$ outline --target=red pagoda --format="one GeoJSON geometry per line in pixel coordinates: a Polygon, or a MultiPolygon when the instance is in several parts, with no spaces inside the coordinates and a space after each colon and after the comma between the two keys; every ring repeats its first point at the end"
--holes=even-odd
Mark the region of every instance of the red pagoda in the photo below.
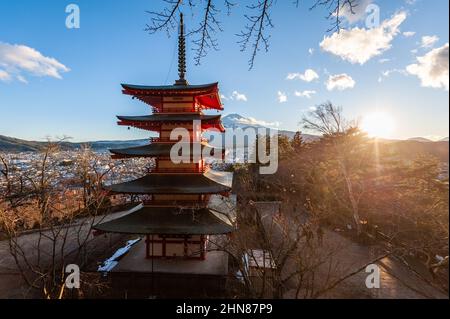
{"type": "Polygon", "coordinates": [[[178,64],[179,78],[172,86],[146,86],[122,84],[124,94],[129,95],[147,104],[152,107],[152,114],[144,116],[118,116],[118,124],[159,133],[159,137],[151,139],[149,145],[123,149],[110,150],[114,159],[124,159],[136,157],[147,157],[155,159],[155,167],[149,174],[136,180],[104,187],[112,193],[142,195],[145,200],[122,217],[97,225],[95,229],[102,232],[142,235],[146,237],[146,258],[177,258],[206,260],[207,244],[210,235],[230,234],[233,230],[232,222],[224,214],[211,208],[209,204],[211,197],[219,195],[228,196],[231,190],[232,173],[213,171],[205,162],[205,158],[200,154],[194,155],[193,150],[200,149],[204,153],[225,155],[223,150],[211,147],[201,136],[202,132],[212,128],[224,132],[220,115],[204,115],[203,110],[223,110],[219,94],[218,83],[199,85],[190,85],[185,78],[186,67],[183,16],[181,15],[178,64]],[[190,135],[189,147],[191,151],[188,155],[192,160],[175,164],[170,155],[175,144],[179,144],[179,140],[172,140],[170,136],[172,131],[178,128],[186,129],[190,135]],[[201,125],[193,125],[194,120],[201,125]]]}

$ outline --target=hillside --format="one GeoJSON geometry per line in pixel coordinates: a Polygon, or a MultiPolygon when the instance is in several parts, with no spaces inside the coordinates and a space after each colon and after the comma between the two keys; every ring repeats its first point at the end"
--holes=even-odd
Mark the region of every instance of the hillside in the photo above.
{"type": "Polygon", "coordinates": [[[385,142],[381,144],[381,145],[390,149],[388,150],[398,155],[402,158],[406,160],[412,160],[420,155],[426,154],[434,156],[443,162],[449,162],[449,141],[428,142],[413,140],[406,140],[404,141],[399,141],[385,142]]]}
{"type": "MultiPolygon", "coordinates": [[[[105,151],[111,148],[122,148],[143,145],[149,141],[146,139],[139,139],[141,140],[119,141],[95,141],[83,143],[77,143],[65,142],[61,143],[62,149],[67,150],[73,150],[80,149],[84,145],[90,145],[93,150],[98,151],[105,151]]],[[[42,150],[46,146],[47,142],[28,141],[11,137],[4,136],[0,135],[0,151],[9,152],[34,152],[42,150]]]]}

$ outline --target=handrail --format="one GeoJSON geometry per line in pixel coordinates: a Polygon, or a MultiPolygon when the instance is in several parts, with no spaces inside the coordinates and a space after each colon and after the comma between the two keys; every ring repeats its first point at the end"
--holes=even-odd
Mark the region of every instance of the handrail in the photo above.
{"type": "Polygon", "coordinates": [[[200,168],[156,168],[152,169],[150,173],[175,173],[173,174],[180,173],[184,173],[201,174],[206,172],[210,168],[205,166],[206,167],[200,168]]]}
{"type": "MultiPolygon", "coordinates": [[[[171,137],[152,137],[148,140],[152,143],[176,143],[180,141],[178,140],[174,140],[169,138],[171,137]]],[[[199,142],[208,142],[208,139],[206,138],[201,138],[199,142]]],[[[190,140],[191,143],[194,142],[192,138],[190,140]]]]}

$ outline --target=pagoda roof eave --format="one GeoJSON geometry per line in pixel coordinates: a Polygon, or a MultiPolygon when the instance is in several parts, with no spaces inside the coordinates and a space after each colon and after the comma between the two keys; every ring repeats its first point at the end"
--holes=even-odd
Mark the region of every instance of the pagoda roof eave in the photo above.
{"type": "Polygon", "coordinates": [[[127,84],[121,84],[124,90],[129,91],[140,91],[144,93],[150,93],[158,94],[163,92],[167,92],[176,93],[176,92],[185,93],[190,94],[188,93],[199,94],[206,94],[205,90],[206,91],[212,91],[217,90],[218,86],[218,82],[206,84],[200,85],[174,85],[152,86],[137,85],[127,84]]]}
{"type": "Polygon", "coordinates": [[[189,122],[197,120],[204,122],[216,121],[220,121],[222,115],[205,115],[197,113],[192,113],[182,114],[176,113],[178,114],[155,114],[143,116],[116,116],[120,121],[137,122],[189,122]]]}
{"type": "Polygon", "coordinates": [[[158,130],[161,123],[187,123],[192,122],[197,120],[201,122],[201,126],[203,130],[212,129],[217,129],[221,132],[226,131],[221,122],[221,115],[205,115],[197,113],[188,113],[186,114],[155,114],[144,116],[116,116],[119,120],[118,124],[125,126],[133,126],[137,128],[149,130],[158,130]]]}
{"type": "Polygon", "coordinates": [[[213,235],[232,233],[235,229],[229,220],[223,218],[219,218],[218,213],[208,208],[194,209],[181,209],[177,207],[146,207],[141,204],[128,211],[126,215],[107,222],[95,225],[93,228],[99,231],[114,233],[130,234],[145,235],[149,234],[186,235],[213,235]]]}
{"type": "MultiPolygon", "coordinates": [[[[174,141],[173,143],[154,143],[142,146],[126,148],[122,149],[111,149],[109,150],[112,154],[121,156],[130,157],[156,157],[160,156],[167,157],[169,156],[173,146],[178,142],[174,141]]],[[[223,152],[223,149],[214,147],[210,145],[205,142],[199,143],[201,148],[202,154],[206,148],[210,153],[211,151],[218,152],[223,152]]],[[[190,150],[192,155],[194,150],[195,152],[194,144],[186,143],[190,150]]]]}
{"type": "Polygon", "coordinates": [[[195,97],[196,101],[205,108],[219,110],[223,110],[223,106],[219,95],[218,82],[200,85],[176,85],[154,86],[133,85],[127,84],[121,84],[123,89],[123,93],[134,97],[150,105],[159,107],[161,101],[160,99],[164,96],[191,96],[195,97]]]}
{"type": "Polygon", "coordinates": [[[173,173],[169,174],[159,173],[152,173],[138,179],[127,182],[117,184],[103,187],[108,191],[115,193],[130,194],[214,194],[229,193],[231,190],[233,177],[233,173],[227,172],[221,172],[210,170],[202,174],[193,174],[173,173]]]}

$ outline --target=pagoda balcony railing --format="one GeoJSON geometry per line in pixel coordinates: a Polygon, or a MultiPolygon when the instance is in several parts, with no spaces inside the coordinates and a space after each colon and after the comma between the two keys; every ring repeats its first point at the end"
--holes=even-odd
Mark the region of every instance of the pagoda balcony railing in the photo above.
{"type": "Polygon", "coordinates": [[[175,108],[166,109],[162,108],[153,108],[153,113],[161,114],[180,113],[198,113],[200,112],[200,108],[196,107],[183,107],[179,108],[177,107],[175,108]]]}
{"type": "Polygon", "coordinates": [[[169,173],[176,174],[180,173],[193,174],[202,174],[208,171],[210,167],[206,166],[202,168],[156,168],[152,169],[150,173],[152,173],[156,174],[160,173],[171,174],[169,173]]]}
{"type": "Polygon", "coordinates": [[[208,200],[204,200],[152,200],[145,200],[144,199],[143,204],[147,206],[167,206],[174,207],[172,206],[179,207],[190,207],[188,208],[197,207],[206,207],[208,203],[208,200]]]}
{"type": "MultiPolygon", "coordinates": [[[[169,138],[171,137],[152,137],[150,138],[149,139],[150,143],[176,143],[180,141],[178,140],[174,140],[169,138]]],[[[199,142],[202,142],[207,143],[208,141],[208,139],[206,138],[201,138],[199,142]]],[[[193,141],[192,137],[190,140],[191,144],[193,141]]]]}

